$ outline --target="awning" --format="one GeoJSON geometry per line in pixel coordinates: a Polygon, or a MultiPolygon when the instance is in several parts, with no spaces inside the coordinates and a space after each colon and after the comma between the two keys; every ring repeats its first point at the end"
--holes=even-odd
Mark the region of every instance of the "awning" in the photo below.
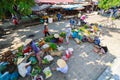
{"type": "Polygon", "coordinates": [[[71,3],[75,1],[73,0],[35,0],[35,2],[40,3],[40,2],[43,3],[66,3],[70,2],[71,3]]]}
{"type": "Polygon", "coordinates": [[[41,0],[35,0],[36,3],[40,3],[41,0]]]}
{"type": "Polygon", "coordinates": [[[53,5],[49,8],[62,8],[66,10],[74,10],[77,9],[75,10],[80,9],[84,9],[84,7],[82,5],[78,4],[74,4],[62,5],[55,5],[57,4],[53,5]]]}
{"type": "Polygon", "coordinates": [[[76,10],[74,9],[79,8],[83,9],[84,7],[82,5],[78,4],[73,4],[69,5],[63,6],[63,9],[68,10],[76,10]]]}
{"type": "Polygon", "coordinates": [[[49,4],[44,4],[40,6],[36,4],[33,8],[32,6],[32,11],[40,11],[48,8],[52,6],[49,4]]]}

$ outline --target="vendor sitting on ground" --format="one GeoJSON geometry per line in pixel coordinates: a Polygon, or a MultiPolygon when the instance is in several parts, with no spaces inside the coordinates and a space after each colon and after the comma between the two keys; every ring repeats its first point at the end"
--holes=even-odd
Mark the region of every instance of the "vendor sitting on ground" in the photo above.
{"type": "Polygon", "coordinates": [[[58,59],[57,62],[58,67],[56,68],[51,69],[54,70],[59,71],[63,73],[67,73],[68,71],[68,66],[64,60],[62,59],[58,59]]]}
{"type": "Polygon", "coordinates": [[[56,44],[57,43],[58,45],[59,41],[59,34],[54,34],[54,39],[56,44]]]}
{"type": "Polygon", "coordinates": [[[82,24],[86,24],[87,23],[86,20],[86,15],[82,15],[80,19],[81,23],[82,24]]]}
{"type": "Polygon", "coordinates": [[[31,51],[31,46],[29,45],[24,45],[23,52],[25,54],[32,52],[31,51]]]}
{"type": "Polygon", "coordinates": [[[104,54],[108,52],[108,50],[107,46],[99,46],[95,45],[93,50],[95,51],[93,52],[100,53],[104,54]]]}
{"type": "Polygon", "coordinates": [[[30,40],[32,39],[28,39],[25,41],[27,45],[31,47],[31,49],[34,53],[30,54],[32,55],[35,54],[36,57],[39,62],[39,66],[41,64],[40,51],[41,53],[39,46],[38,48],[34,41],[30,40]]]}
{"type": "Polygon", "coordinates": [[[63,42],[63,38],[58,35],[60,34],[54,34],[54,39],[55,41],[54,42],[58,45],[60,46],[60,42],[61,44],[63,42]]]}
{"type": "Polygon", "coordinates": [[[91,35],[87,37],[88,42],[93,43],[94,43],[94,35],[93,34],[89,34],[91,35]]]}

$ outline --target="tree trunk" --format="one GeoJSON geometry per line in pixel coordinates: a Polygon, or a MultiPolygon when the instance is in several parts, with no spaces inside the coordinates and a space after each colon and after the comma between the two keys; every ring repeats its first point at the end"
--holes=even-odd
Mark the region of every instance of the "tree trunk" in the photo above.
{"type": "Polygon", "coordinates": [[[113,26],[113,22],[112,18],[113,14],[113,10],[111,10],[110,15],[107,20],[107,26],[113,26]]]}
{"type": "Polygon", "coordinates": [[[109,22],[111,22],[112,21],[113,11],[112,9],[109,17],[109,22]]]}

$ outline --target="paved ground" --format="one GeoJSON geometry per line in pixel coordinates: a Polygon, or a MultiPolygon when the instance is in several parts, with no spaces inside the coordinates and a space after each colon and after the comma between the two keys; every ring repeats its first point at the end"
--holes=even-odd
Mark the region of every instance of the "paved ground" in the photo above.
{"type": "MultiPolygon", "coordinates": [[[[116,30],[116,28],[110,28],[106,27],[104,28],[103,29],[103,36],[101,37],[102,43],[103,44],[107,45],[109,49],[109,52],[105,55],[101,56],[97,54],[92,51],[93,47],[93,44],[85,43],[81,43],[83,44],[78,45],[72,40],[70,40],[70,44],[68,46],[74,48],[74,52],[72,56],[68,61],[67,64],[68,62],[69,69],[68,74],[64,75],[60,73],[55,71],[53,72],[53,76],[47,80],[96,80],[106,68],[106,67],[110,65],[110,64],[113,60],[115,57],[119,57],[120,56],[119,51],[120,53],[119,43],[120,45],[120,38],[119,36],[120,30],[119,26],[116,30]]],[[[15,30],[12,34],[5,36],[5,38],[4,39],[0,39],[0,47],[3,48],[0,52],[1,52],[8,48],[12,48],[8,46],[12,45],[10,44],[15,44],[11,47],[15,47],[22,43],[23,42],[24,42],[28,35],[33,34],[35,34],[35,38],[34,36],[33,39],[38,39],[44,36],[42,32],[43,28],[43,26],[41,23],[40,25],[29,27],[27,27],[23,29],[15,30]],[[4,45],[8,45],[6,49],[4,46],[4,45]]],[[[48,24],[51,33],[58,33],[65,30],[65,25],[69,24],[68,23],[68,21],[60,21],[62,22],[57,22],[50,24],[48,24]]],[[[105,18],[94,14],[92,15],[93,14],[89,15],[87,21],[90,22],[97,22],[107,18],[105,18]]],[[[116,25],[119,25],[120,20],[117,20],[116,23],[116,25]]],[[[65,48],[66,46],[65,44],[62,44],[65,48]]],[[[52,66],[55,65],[54,63],[52,66]]]]}

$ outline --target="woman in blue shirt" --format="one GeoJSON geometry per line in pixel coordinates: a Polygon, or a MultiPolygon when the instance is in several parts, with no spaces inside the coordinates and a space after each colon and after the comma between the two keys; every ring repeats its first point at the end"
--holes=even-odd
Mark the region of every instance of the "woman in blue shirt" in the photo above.
{"type": "Polygon", "coordinates": [[[96,35],[94,39],[94,44],[100,46],[100,40],[96,35]]]}

